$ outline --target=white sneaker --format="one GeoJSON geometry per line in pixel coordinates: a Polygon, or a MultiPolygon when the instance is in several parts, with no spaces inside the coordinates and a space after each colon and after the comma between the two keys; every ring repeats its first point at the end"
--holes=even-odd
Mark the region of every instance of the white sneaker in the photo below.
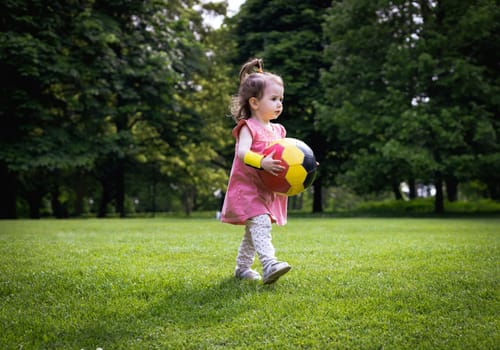
{"type": "Polygon", "coordinates": [[[234,276],[239,279],[251,280],[254,281],[261,280],[261,275],[256,271],[249,268],[245,270],[242,270],[238,267],[236,267],[234,276]]]}
{"type": "Polygon", "coordinates": [[[271,284],[277,281],[278,279],[289,271],[290,271],[291,267],[288,263],[284,262],[276,262],[268,266],[266,270],[265,268],[264,275],[263,284],[271,284]]]}

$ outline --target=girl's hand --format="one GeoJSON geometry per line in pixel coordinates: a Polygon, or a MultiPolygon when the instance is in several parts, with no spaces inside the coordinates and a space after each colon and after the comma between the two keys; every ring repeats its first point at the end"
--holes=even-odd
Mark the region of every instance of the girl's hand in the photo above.
{"type": "Polygon", "coordinates": [[[281,164],[281,160],[277,160],[273,159],[273,154],[274,156],[275,150],[261,160],[261,167],[266,171],[267,171],[273,175],[276,176],[285,169],[281,164]]]}

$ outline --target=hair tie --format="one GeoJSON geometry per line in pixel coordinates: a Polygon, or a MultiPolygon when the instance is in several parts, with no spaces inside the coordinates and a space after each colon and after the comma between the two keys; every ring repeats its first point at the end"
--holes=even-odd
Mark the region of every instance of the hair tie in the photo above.
{"type": "Polygon", "coordinates": [[[257,73],[263,73],[263,64],[262,59],[257,59],[257,73]]]}

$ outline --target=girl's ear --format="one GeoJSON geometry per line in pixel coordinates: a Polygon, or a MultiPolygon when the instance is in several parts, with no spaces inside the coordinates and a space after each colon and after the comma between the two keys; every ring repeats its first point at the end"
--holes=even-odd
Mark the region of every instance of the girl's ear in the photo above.
{"type": "Polygon", "coordinates": [[[258,107],[258,102],[259,102],[257,98],[255,97],[251,97],[249,100],[250,107],[253,109],[257,109],[258,107]]]}

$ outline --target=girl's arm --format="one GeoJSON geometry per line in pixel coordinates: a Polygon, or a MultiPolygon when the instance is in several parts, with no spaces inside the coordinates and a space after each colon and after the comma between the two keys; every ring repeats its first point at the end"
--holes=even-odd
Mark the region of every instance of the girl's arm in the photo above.
{"type": "MultiPolygon", "coordinates": [[[[249,129],[247,126],[242,126],[239,133],[237,154],[238,158],[243,161],[245,160],[245,156],[248,152],[252,152],[251,147],[253,139],[249,129]]],[[[261,160],[260,164],[260,168],[264,169],[274,175],[276,175],[280,172],[284,170],[284,167],[280,165],[281,161],[273,159],[274,151],[268,155],[261,160]]]]}

